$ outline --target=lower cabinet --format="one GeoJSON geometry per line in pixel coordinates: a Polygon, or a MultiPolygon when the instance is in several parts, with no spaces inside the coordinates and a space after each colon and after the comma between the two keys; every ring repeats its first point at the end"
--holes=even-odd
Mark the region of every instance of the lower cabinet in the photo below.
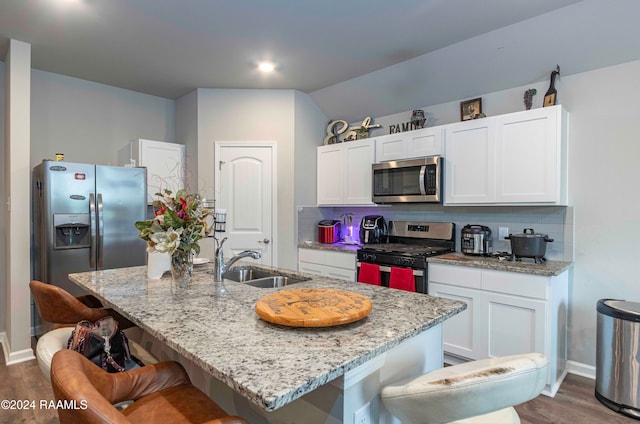
{"type": "Polygon", "coordinates": [[[355,281],[356,277],[356,258],[355,253],[340,252],[318,249],[313,249],[299,248],[299,252],[298,271],[326,277],[355,281]]]}
{"type": "Polygon", "coordinates": [[[550,362],[550,372],[547,386],[543,393],[554,396],[566,374],[566,325],[568,301],[568,270],[557,276],[543,276],[430,263],[428,291],[430,295],[454,299],[467,303],[467,309],[443,323],[444,352],[464,360],[471,360],[533,352],[543,353],[550,362]]]}

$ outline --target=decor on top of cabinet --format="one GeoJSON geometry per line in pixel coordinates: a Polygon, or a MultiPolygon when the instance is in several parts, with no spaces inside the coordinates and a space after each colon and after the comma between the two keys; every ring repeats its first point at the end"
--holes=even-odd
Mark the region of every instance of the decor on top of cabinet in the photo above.
{"type": "Polygon", "coordinates": [[[203,206],[201,198],[198,194],[188,194],[183,190],[178,190],[174,195],[172,191],[165,189],[163,193],[155,193],[159,197],[153,202],[154,212],[154,217],[148,220],[135,222],[135,226],[139,231],[139,237],[147,241],[147,249],[148,253],[157,252],[167,252],[171,257],[171,272],[173,280],[178,286],[183,287],[189,284],[193,267],[193,257],[200,252],[199,239],[208,236],[212,229],[207,220],[208,216],[213,212],[203,206]]]}
{"type": "Polygon", "coordinates": [[[482,98],[476,98],[470,100],[462,101],[460,104],[461,121],[471,120],[487,116],[482,113],[482,98]]]}
{"type": "Polygon", "coordinates": [[[427,127],[432,125],[434,121],[433,117],[430,113],[426,113],[422,110],[413,110],[410,121],[397,124],[393,124],[389,126],[389,134],[394,134],[409,131],[415,130],[427,127]]]}
{"type": "Polygon", "coordinates": [[[560,68],[558,64],[556,69],[551,72],[550,79],[550,85],[544,97],[543,107],[552,106],[556,105],[557,99],[557,91],[555,88],[555,83],[556,77],[560,75],[560,68]]]}
{"type": "Polygon", "coordinates": [[[537,90],[534,88],[525,91],[523,98],[526,110],[530,110],[532,108],[533,100],[533,96],[537,94],[537,90]]]}
{"type": "Polygon", "coordinates": [[[347,131],[349,127],[348,123],[344,120],[334,120],[329,122],[323,144],[325,145],[339,143],[341,142],[339,136],[347,131]]]}
{"type": "Polygon", "coordinates": [[[350,127],[348,123],[344,120],[334,120],[329,123],[327,127],[327,131],[323,143],[325,145],[338,143],[362,139],[369,138],[368,130],[375,128],[380,128],[381,124],[371,124],[372,118],[370,117],[366,117],[359,126],[350,127]],[[347,133],[345,137],[341,141],[340,136],[347,133]]]}

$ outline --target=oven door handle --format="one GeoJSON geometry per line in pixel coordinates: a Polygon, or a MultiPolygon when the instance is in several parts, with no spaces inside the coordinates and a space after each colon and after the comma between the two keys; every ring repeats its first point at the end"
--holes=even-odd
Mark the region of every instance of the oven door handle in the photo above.
{"type": "MultiPolygon", "coordinates": [[[[424,276],[424,271],[422,270],[413,269],[413,275],[416,276],[420,276],[420,277],[424,276]]],[[[385,266],[379,266],[380,271],[383,272],[390,273],[391,271],[391,267],[385,266]]],[[[360,267],[360,263],[357,263],[357,266],[360,267]]]]}

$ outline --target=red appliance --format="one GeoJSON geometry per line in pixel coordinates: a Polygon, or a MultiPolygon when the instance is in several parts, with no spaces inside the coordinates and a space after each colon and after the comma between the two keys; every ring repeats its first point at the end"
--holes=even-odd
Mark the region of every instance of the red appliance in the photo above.
{"type": "Polygon", "coordinates": [[[326,244],[331,244],[336,243],[342,239],[341,228],[341,222],[337,220],[323,220],[318,223],[318,242],[326,244]]]}

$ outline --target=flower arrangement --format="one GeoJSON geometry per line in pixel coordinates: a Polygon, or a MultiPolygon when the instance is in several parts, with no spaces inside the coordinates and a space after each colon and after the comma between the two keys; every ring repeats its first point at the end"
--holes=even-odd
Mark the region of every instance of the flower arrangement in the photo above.
{"type": "Polygon", "coordinates": [[[154,217],[148,220],[135,222],[135,226],[139,231],[139,237],[147,241],[147,252],[165,252],[172,256],[188,254],[200,252],[199,239],[208,236],[212,228],[207,222],[206,218],[211,215],[211,211],[203,207],[199,194],[188,194],[183,190],[178,190],[174,195],[171,190],[165,189],[163,193],[155,193],[159,198],[153,201],[154,217]]]}

